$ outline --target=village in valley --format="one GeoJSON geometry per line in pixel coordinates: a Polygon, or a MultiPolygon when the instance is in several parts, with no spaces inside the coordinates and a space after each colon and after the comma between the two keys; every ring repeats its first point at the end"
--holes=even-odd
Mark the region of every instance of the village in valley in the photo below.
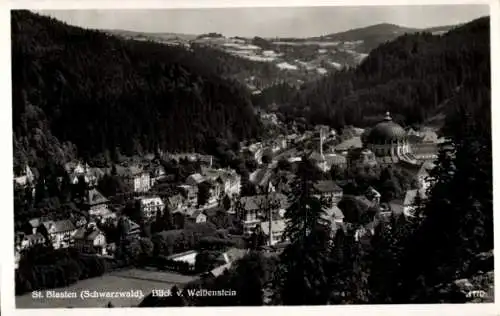
{"type": "MultiPolygon", "coordinates": [[[[294,166],[306,160],[318,172],[313,187],[313,194],[326,202],[325,219],[330,222],[332,238],[339,229],[354,236],[358,242],[370,237],[378,223],[402,216],[415,217],[415,204],[425,198],[429,173],[437,156],[439,143],[444,142],[433,128],[425,128],[421,130],[403,129],[387,112],[375,126],[365,129],[348,126],[339,132],[324,125],[319,125],[310,130],[300,130],[295,123],[287,129],[274,113],[259,112],[259,116],[264,124],[276,130],[290,130],[290,133],[254,142],[241,142],[238,154],[252,167],[245,176],[227,166],[221,166],[216,157],[195,153],[164,153],[160,151],[147,156],[124,159],[122,164],[104,168],[93,166],[84,161],[70,161],[63,166],[66,174],[57,178],[59,189],[66,185],[72,191],[71,198],[66,205],[71,205],[71,209],[60,214],[54,208],[40,216],[16,221],[16,240],[15,244],[16,266],[23,252],[33,247],[74,248],[83,255],[99,257],[114,263],[123,261],[124,256],[130,259],[128,263],[140,268],[151,268],[172,273],[206,278],[219,276],[250,250],[258,250],[270,256],[277,255],[288,243],[282,236],[286,226],[285,215],[290,196],[290,185],[295,177],[294,166]],[[129,190],[108,196],[99,190],[117,191],[112,185],[125,187],[129,190]],[[130,245],[139,241],[141,250],[131,250],[130,245]],[[373,181],[374,173],[387,179],[373,181]],[[198,245],[209,245],[210,255],[198,245]],[[365,180],[360,180],[360,172],[365,174],[365,180]],[[144,243],[153,249],[144,250],[144,243]],[[219,256],[213,255],[215,249],[219,256]]],[[[14,178],[16,192],[22,192],[24,199],[33,202],[41,194],[37,189],[49,189],[41,183],[30,166],[26,165],[22,173],[14,178]]]]}
{"type": "MultiPolygon", "coordinates": [[[[202,23],[239,15],[248,32],[241,38],[223,23],[224,33],[207,28],[173,30],[174,22],[151,31],[129,30],[130,24],[113,25],[100,10],[98,28],[91,27],[96,15],[93,10],[45,11],[11,10],[12,82],[13,187],[14,251],[16,308],[155,307],[188,306],[255,306],[465,303],[493,302],[494,295],[490,37],[488,6],[484,5],[466,19],[414,23],[411,27],[388,23],[336,26],[300,33],[304,26],[343,20],[348,13],[360,21],[378,11],[383,17],[378,22],[398,13],[413,15],[413,6],[387,6],[351,9],[347,7],[190,9],[183,13],[172,10],[113,10],[112,14],[142,21],[196,20],[202,23]],[[278,36],[275,16],[284,13],[308,19],[278,36]],[[254,15],[268,14],[267,24],[255,23],[254,15]]],[[[440,10],[422,6],[422,20],[440,10]]]]}

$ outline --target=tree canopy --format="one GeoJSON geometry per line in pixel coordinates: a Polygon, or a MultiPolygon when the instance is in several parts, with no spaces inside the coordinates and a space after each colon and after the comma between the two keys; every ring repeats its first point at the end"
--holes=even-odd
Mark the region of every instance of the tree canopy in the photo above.
{"type": "Polygon", "coordinates": [[[110,160],[120,152],[129,155],[155,152],[158,148],[165,150],[206,151],[211,139],[220,138],[237,141],[257,136],[261,132],[260,125],[253,112],[249,93],[246,88],[233,79],[224,78],[219,72],[223,62],[202,57],[195,51],[155,43],[121,39],[102,32],[70,26],[56,20],[26,11],[12,11],[13,124],[15,161],[20,164],[27,163],[34,165],[39,161],[51,160],[62,161],[70,159],[76,155],[87,158],[106,153],[110,160]]]}

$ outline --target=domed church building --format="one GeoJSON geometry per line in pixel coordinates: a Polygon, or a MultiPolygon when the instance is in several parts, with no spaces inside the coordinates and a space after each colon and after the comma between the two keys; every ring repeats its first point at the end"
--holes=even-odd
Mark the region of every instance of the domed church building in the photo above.
{"type": "Polygon", "coordinates": [[[412,152],[407,133],[401,126],[392,120],[389,112],[387,112],[385,118],[371,129],[363,138],[364,147],[368,149],[375,154],[377,162],[380,164],[392,164],[402,162],[414,164],[418,163],[416,158],[412,152]]]}

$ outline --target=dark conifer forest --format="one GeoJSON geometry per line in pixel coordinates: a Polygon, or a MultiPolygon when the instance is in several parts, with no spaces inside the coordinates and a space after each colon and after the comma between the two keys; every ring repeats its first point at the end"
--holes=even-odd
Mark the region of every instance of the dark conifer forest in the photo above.
{"type": "MultiPolygon", "coordinates": [[[[449,100],[461,91],[471,89],[466,86],[472,82],[487,85],[490,79],[490,65],[489,18],[481,18],[454,29],[443,35],[438,36],[427,33],[407,34],[374,49],[364,61],[356,68],[335,73],[317,81],[306,83],[294,97],[289,97],[282,109],[285,113],[308,118],[311,123],[327,123],[338,129],[345,125],[368,126],[374,123],[374,116],[390,111],[395,119],[403,117],[403,123],[410,124],[421,123],[439,114],[446,114],[451,111],[447,106],[449,100]]],[[[283,100],[284,96],[279,96],[278,100],[283,100]]]]}
{"type": "Polygon", "coordinates": [[[203,152],[213,139],[222,138],[235,141],[258,136],[260,132],[259,124],[253,113],[249,93],[235,80],[224,79],[222,73],[224,60],[198,58],[198,54],[182,48],[168,46],[156,43],[120,39],[101,32],[69,26],[56,20],[25,11],[12,11],[12,24],[13,122],[15,161],[20,164],[27,162],[33,165],[46,160],[63,161],[76,155],[87,158],[103,153],[111,159],[119,153],[130,155],[151,152],[157,149],[170,150],[197,150],[203,152]]]}

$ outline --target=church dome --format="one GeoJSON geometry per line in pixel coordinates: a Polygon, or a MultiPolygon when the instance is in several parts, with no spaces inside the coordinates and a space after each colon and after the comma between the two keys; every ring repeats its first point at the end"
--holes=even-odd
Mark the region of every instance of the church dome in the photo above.
{"type": "Polygon", "coordinates": [[[381,144],[390,143],[396,141],[400,141],[406,139],[407,134],[405,130],[398,124],[393,121],[391,117],[389,111],[384,119],[372,128],[367,136],[368,143],[377,144],[381,144]]]}

